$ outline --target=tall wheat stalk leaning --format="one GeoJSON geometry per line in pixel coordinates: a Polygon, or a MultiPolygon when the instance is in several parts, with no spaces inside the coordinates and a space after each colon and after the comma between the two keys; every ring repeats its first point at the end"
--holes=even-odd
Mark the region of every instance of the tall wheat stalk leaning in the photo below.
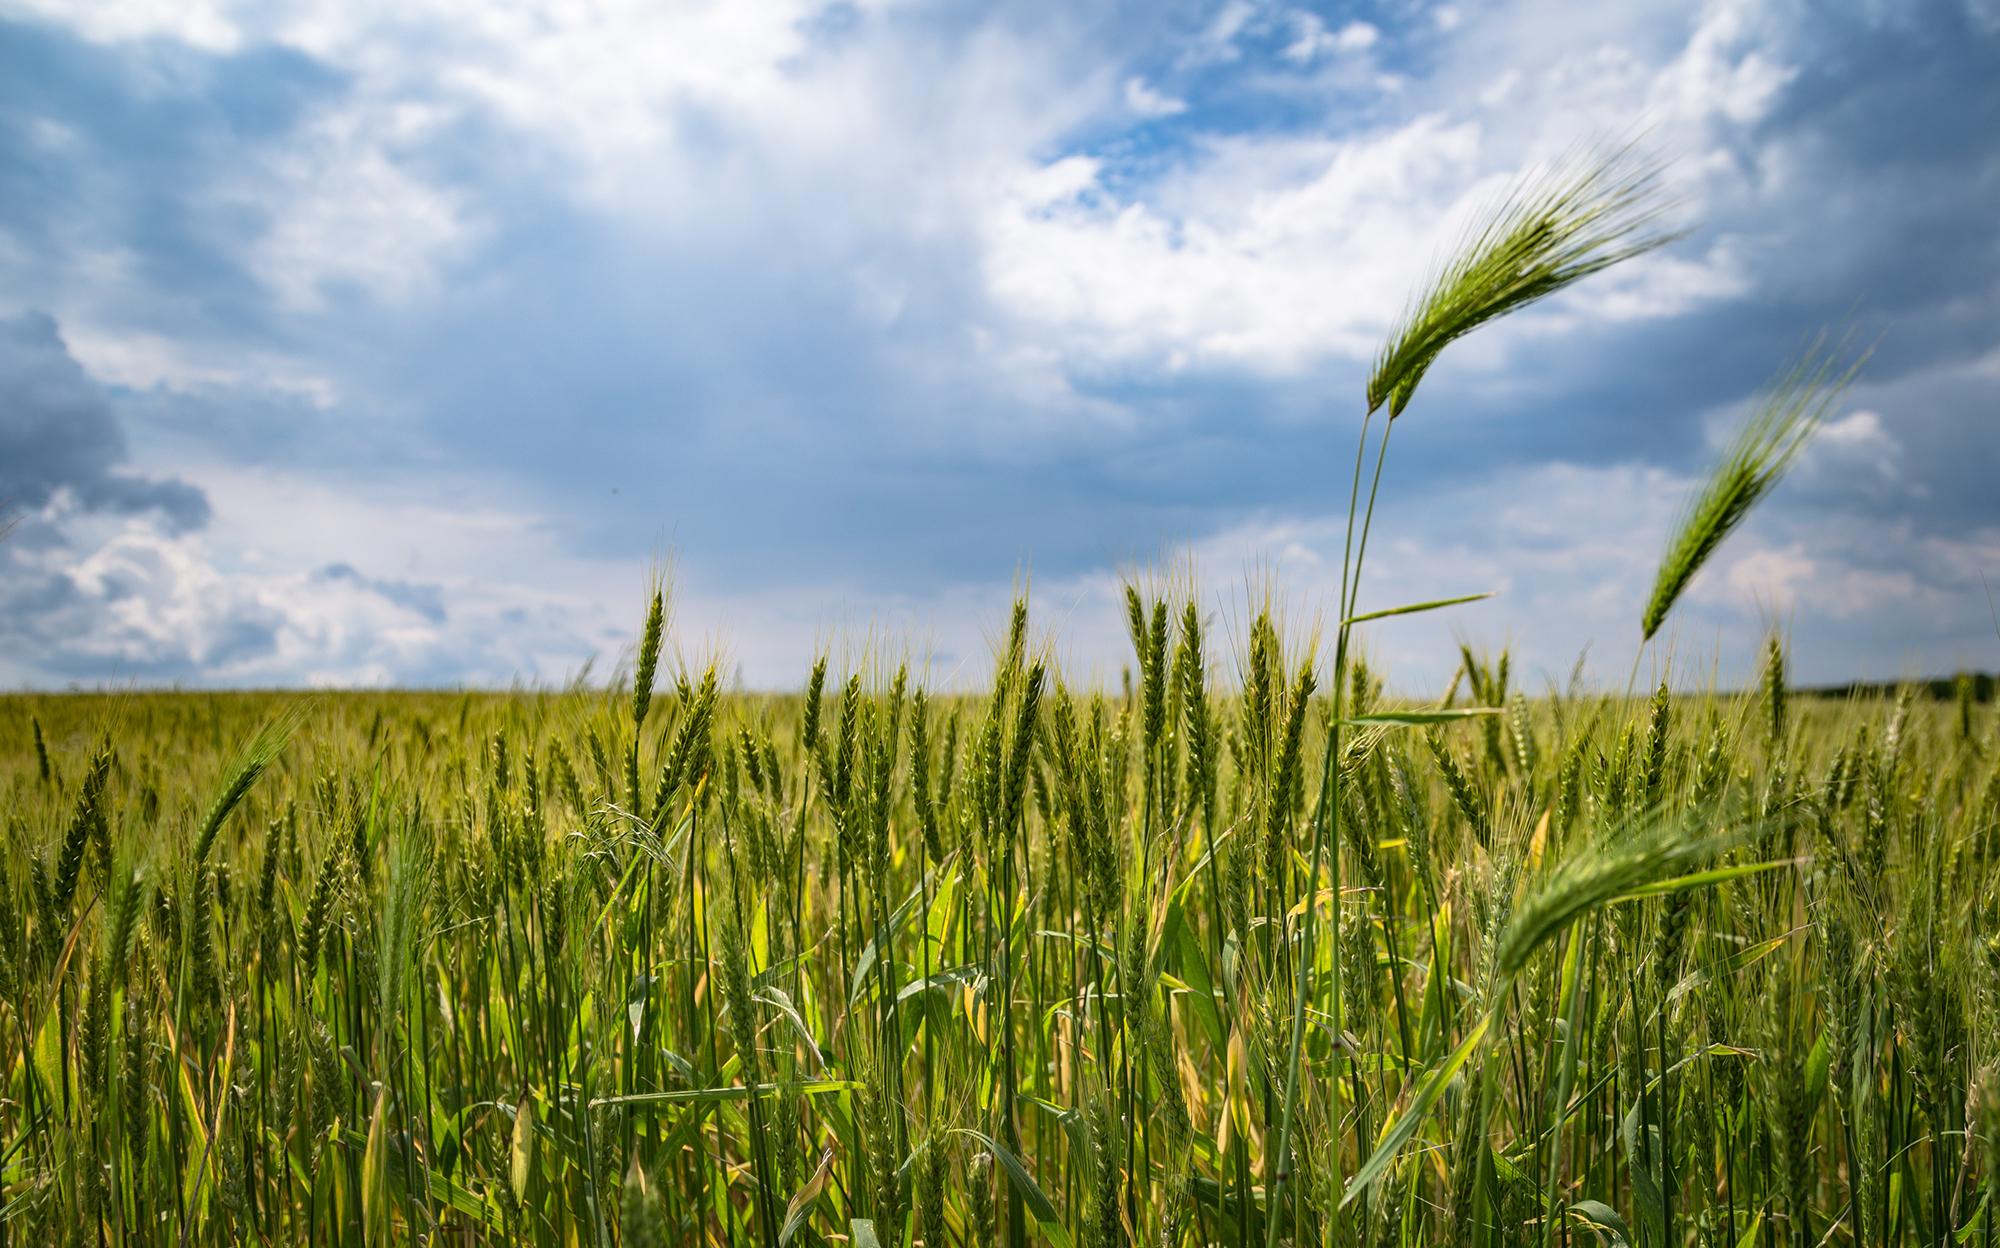
{"type": "MultiPolygon", "coordinates": [[[[1606,268],[1657,249],[1675,236],[1657,226],[1667,206],[1656,165],[1628,146],[1567,161],[1522,180],[1468,231],[1462,243],[1413,300],[1370,372],[1352,479],[1341,574],[1333,680],[1333,706],[1313,827],[1313,847],[1306,897],[1314,898],[1322,868],[1331,861],[1332,925],[1339,931],[1340,739],[1344,723],[1350,637],[1356,618],[1360,580],[1391,432],[1431,366],[1450,342],[1606,268]],[[1367,455],[1372,421],[1387,408],[1371,469],[1367,455]],[[1356,520],[1364,468],[1370,483],[1366,505],[1356,520]]],[[[1303,908],[1285,1064],[1284,1097],[1267,1205],[1266,1248],[1278,1244],[1285,1185],[1292,1169],[1291,1138],[1296,1114],[1309,978],[1314,961],[1317,905],[1303,908]]],[[[1336,957],[1329,989],[1332,1001],[1340,1000],[1340,968],[1336,957]]],[[[1391,715],[1370,722],[1416,719],[1391,715]]],[[[1450,604],[1414,604],[1412,611],[1450,604]]]]}

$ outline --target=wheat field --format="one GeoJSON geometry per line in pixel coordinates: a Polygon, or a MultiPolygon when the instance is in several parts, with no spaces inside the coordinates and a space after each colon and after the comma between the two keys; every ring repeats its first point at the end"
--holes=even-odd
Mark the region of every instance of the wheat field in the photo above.
{"type": "Polygon", "coordinates": [[[723,692],[714,664],[675,645],[664,585],[635,614],[631,658],[609,682],[510,692],[13,694],[0,699],[0,1234],[6,1242],[650,1245],[1071,1246],[1988,1245],[2000,1158],[1999,728],[1977,682],[1824,698],[1789,689],[1784,638],[1741,660],[1762,678],[1743,692],[1678,682],[1661,628],[1706,561],[1795,462],[1859,363],[1823,341],[1780,375],[1685,507],[1636,622],[1632,689],[1524,690],[1505,653],[1464,648],[1449,687],[1414,696],[1365,659],[1376,631],[1481,594],[1375,609],[1362,580],[1391,431],[1422,420],[1411,400],[1440,352],[1483,325],[1668,241],[1653,171],[1617,151],[1525,182],[1468,233],[1391,333],[1369,378],[1351,480],[1338,610],[1324,643],[1255,603],[1227,628],[1191,586],[1128,588],[1129,674],[1118,689],[1068,679],[1025,600],[1016,605],[978,688],[936,688],[921,664],[818,660],[801,692],[723,692]]]}
{"type": "Polygon", "coordinates": [[[906,670],[816,671],[804,696],[719,695],[713,670],[648,663],[621,687],[530,693],[11,695],[0,775],[11,824],[0,895],[5,1225],[22,1240],[340,1242],[1119,1244],[1906,1243],[1984,1242],[1999,1126],[2000,947],[1992,940],[1999,789],[1993,714],[1973,699],[1788,697],[1777,644],[1758,692],[1524,698],[1499,657],[1467,654],[1448,712],[1391,709],[1365,662],[1353,662],[1335,765],[1310,658],[1261,615],[1242,655],[1218,656],[1198,611],[1134,593],[1131,691],[1073,689],[1039,660],[1024,608],[982,694],[931,697],[906,670]],[[1292,1148],[1280,1154],[1293,1006],[1304,1003],[1292,1148]],[[1316,812],[1338,799],[1344,818],[1318,878],[1309,875],[1316,812]]]}

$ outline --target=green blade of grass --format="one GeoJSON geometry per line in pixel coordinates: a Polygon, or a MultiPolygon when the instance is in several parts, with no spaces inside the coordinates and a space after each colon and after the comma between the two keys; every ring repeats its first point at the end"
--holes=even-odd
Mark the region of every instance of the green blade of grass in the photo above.
{"type": "Polygon", "coordinates": [[[1361,623],[1399,616],[1421,613],[1484,600],[1495,596],[1492,591],[1403,605],[1350,616],[1342,623],[1349,626],[1361,623]]]}

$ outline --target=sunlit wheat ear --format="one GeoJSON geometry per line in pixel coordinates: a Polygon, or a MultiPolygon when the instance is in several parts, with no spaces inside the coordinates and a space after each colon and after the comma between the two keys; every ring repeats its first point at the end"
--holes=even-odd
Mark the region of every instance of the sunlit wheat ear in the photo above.
{"type": "Polygon", "coordinates": [[[665,600],[664,589],[656,584],[653,591],[635,667],[632,700],[632,712],[635,734],[644,727],[654,688],[664,628],[665,600]]]}
{"type": "Polygon", "coordinates": [[[1822,339],[1766,392],[1757,408],[1687,506],[1668,543],[1642,621],[1643,640],[1651,640],[1683,590],[1724,539],[1774,487],[1807,446],[1809,440],[1859,370],[1860,358],[1842,367],[1840,350],[1828,348],[1822,339]]]}
{"type": "Polygon", "coordinates": [[[1602,154],[1568,160],[1523,179],[1509,194],[1468,228],[1463,241],[1412,302],[1378,358],[1367,383],[1369,411],[1388,406],[1392,420],[1404,410],[1427,369],[1449,343],[1484,324],[1556,292],[1578,280],[1659,247],[1678,236],[1657,226],[1668,205],[1655,166],[1627,146],[1602,154]]]}

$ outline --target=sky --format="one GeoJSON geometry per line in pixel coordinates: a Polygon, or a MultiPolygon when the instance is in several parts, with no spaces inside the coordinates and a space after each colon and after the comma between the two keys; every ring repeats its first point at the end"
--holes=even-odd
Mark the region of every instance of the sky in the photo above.
{"type": "Polygon", "coordinates": [[[1989,584],[2000,569],[2000,0],[1516,0],[1355,4],[644,0],[0,0],[0,506],[0,686],[542,685],[615,670],[640,627],[651,577],[668,577],[678,650],[753,688],[798,685],[815,655],[911,657],[935,685],[982,677],[1014,593],[1029,589],[1038,633],[1074,678],[1114,680],[1123,667],[1122,585],[1192,587],[1227,659],[1267,595],[1301,641],[1330,619],[1366,369],[1411,293],[1475,215],[1530,169],[1629,138],[1663,161],[1682,240],[1452,346],[1396,429],[1361,607],[1492,590],[1485,603],[1365,629],[1364,646],[1398,688],[1423,692],[1449,679],[1459,642],[1510,653],[1524,683],[1625,680],[1636,662],[1692,680],[1742,680],[1771,627],[1789,634],[1796,680],[1826,682],[2000,667],[1989,584]],[[1664,541],[1688,494],[1767,382],[1823,331],[1874,351],[1802,463],[1695,581],[1659,642],[1640,655],[1639,618],[1664,541]]]}

